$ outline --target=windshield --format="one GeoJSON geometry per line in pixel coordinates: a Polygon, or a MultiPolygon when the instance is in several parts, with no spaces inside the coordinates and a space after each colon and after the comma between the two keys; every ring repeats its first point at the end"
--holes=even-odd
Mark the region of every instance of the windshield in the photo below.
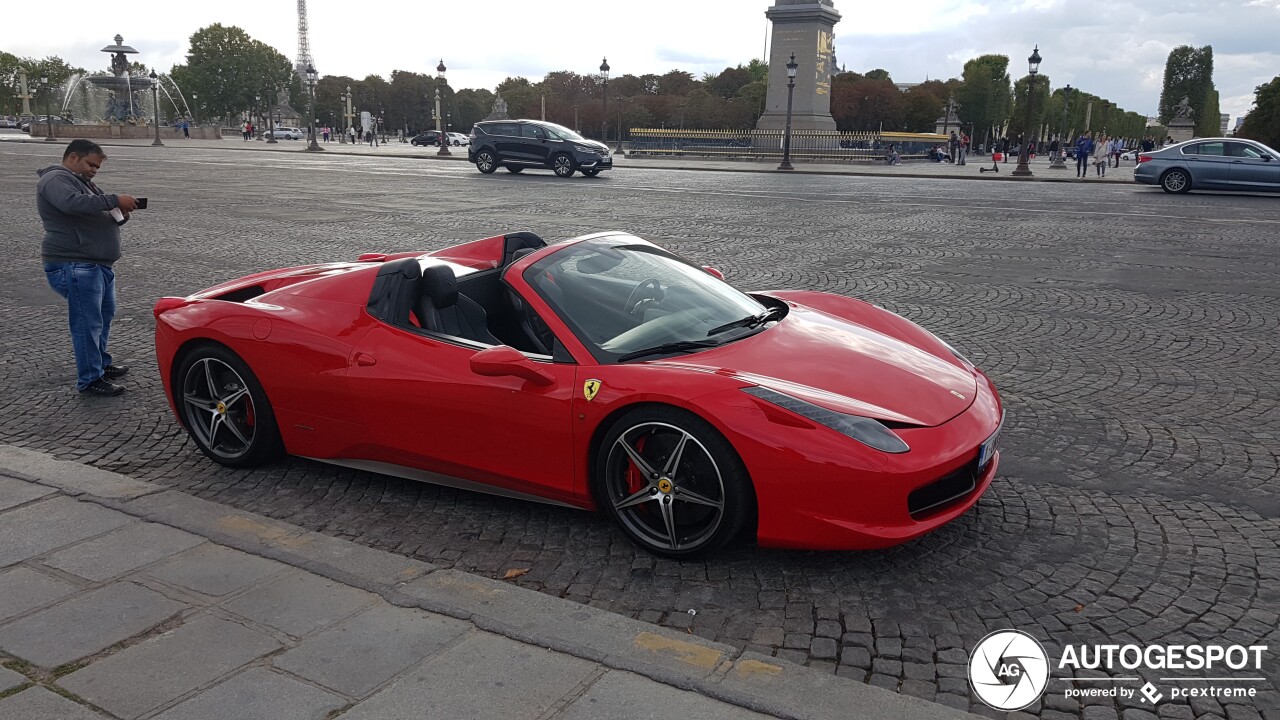
{"type": "Polygon", "coordinates": [[[732,342],[758,331],[766,321],[779,318],[756,300],[694,265],[648,244],[625,244],[614,238],[583,242],[547,257],[525,271],[525,280],[548,302],[600,362],[616,362],[688,352],[732,342]]]}
{"type": "Polygon", "coordinates": [[[544,123],[540,124],[550,133],[559,137],[560,139],[574,141],[579,141],[586,140],[580,134],[568,128],[552,123],[544,123]]]}

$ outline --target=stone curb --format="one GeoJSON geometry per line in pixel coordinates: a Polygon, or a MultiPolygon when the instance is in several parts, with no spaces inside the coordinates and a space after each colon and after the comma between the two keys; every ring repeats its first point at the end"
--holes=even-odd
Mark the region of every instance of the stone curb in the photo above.
{"type": "Polygon", "coordinates": [[[795,720],[846,719],[852,710],[863,716],[917,720],[955,720],[980,717],[936,704],[752,652],[740,653],[736,648],[509,584],[384,552],[113,473],[12,446],[0,445],[0,473],[55,488],[69,495],[151,522],[163,524],[250,554],[265,557],[380,596],[393,605],[416,608],[470,622],[479,629],[639,675],[753,711],[795,720]]]}

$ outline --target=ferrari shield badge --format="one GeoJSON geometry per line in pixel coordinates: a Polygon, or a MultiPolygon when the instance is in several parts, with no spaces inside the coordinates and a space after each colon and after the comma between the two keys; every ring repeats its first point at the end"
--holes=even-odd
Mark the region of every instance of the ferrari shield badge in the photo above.
{"type": "Polygon", "coordinates": [[[585,382],[583,390],[585,399],[588,401],[592,401],[598,393],[601,387],[601,381],[597,379],[590,379],[585,382]]]}

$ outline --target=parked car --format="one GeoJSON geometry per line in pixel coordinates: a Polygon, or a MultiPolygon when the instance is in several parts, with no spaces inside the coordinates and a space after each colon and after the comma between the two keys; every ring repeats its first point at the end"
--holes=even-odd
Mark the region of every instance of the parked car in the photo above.
{"type": "Polygon", "coordinates": [[[17,128],[19,124],[16,118],[10,117],[4,117],[0,119],[0,127],[5,128],[17,128]]]}
{"type": "Polygon", "coordinates": [[[305,130],[298,128],[279,126],[272,130],[264,131],[263,136],[267,138],[284,139],[291,140],[304,139],[308,136],[305,130]]]}
{"type": "Polygon", "coordinates": [[[415,146],[439,146],[441,132],[436,130],[428,130],[413,137],[410,142],[415,146]]]}
{"type": "Polygon", "coordinates": [[[560,177],[571,177],[577,170],[591,178],[612,167],[612,155],[608,147],[602,143],[584,138],[574,131],[553,123],[530,120],[502,120],[476,123],[471,134],[468,157],[482,173],[491,174],[501,165],[512,173],[518,173],[527,168],[536,167],[550,168],[560,177]]]}
{"type": "Polygon", "coordinates": [[[453,132],[448,132],[447,134],[450,140],[450,144],[454,146],[462,146],[469,145],[469,136],[461,133],[453,132]]]}
{"type": "Polygon", "coordinates": [[[284,452],[342,466],[577,508],[603,510],[634,543],[655,554],[680,558],[710,552],[746,530],[762,545],[822,549],[891,547],[934,530],[967,512],[988,488],[998,468],[1003,406],[992,381],[952,347],[914,323],[862,300],[814,291],[740,292],[719,274],[627,233],[598,233],[547,245],[533,233],[518,232],[424,253],[367,254],[351,261],[255,273],[184,297],[163,297],[154,306],[157,364],[171,408],[200,451],[231,468],[256,466],[284,452]]]}
{"type": "Polygon", "coordinates": [[[1193,189],[1237,190],[1244,191],[1280,192],[1280,152],[1252,139],[1220,138],[1201,138],[1156,150],[1140,152],[1134,171],[1135,180],[1140,183],[1158,185],[1168,193],[1184,193],[1193,189]]]}

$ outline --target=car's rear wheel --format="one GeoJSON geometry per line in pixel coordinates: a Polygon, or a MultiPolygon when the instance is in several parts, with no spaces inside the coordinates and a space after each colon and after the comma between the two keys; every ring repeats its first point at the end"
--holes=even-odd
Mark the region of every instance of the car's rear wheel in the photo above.
{"type": "Polygon", "coordinates": [[[492,152],[488,150],[483,150],[476,154],[475,164],[480,172],[484,174],[492,174],[497,168],[497,162],[496,158],[492,152]]]}
{"type": "Polygon", "coordinates": [[[755,508],[754,494],[745,467],[728,441],[706,421],[686,411],[664,406],[648,406],[625,414],[609,429],[597,454],[593,479],[596,501],[633,542],[652,553],[669,557],[688,557],[716,550],[740,533],[755,508]]]}
{"type": "Polygon", "coordinates": [[[1161,178],[1161,186],[1164,191],[1168,193],[1185,193],[1191,189],[1191,180],[1189,175],[1185,171],[1178,169],[1173,169],[1166,172],[1161,178]]]}
{"type": "Polygon", "coordinates": [[[552,158],[552,166],[556,175],[563,178],[571,177],[576,170],[572,157],[565,153],[559,153],[552,158]]]}
{"type": "Polygon", "coordinates": [[[600,173],[600,169],[591,169],[589,170],[581,170],[582,174],[587,177],[596,177],[600,173]]]}
{"type": "Polygon", "coordinates": [[[176,395],[184,423],[192,439],[203,453],[220,464],[236,467],[251,467],[268,461],[281,454],[282,445],[274,414],[262,386],[244,361],[229,349],[219,345],[204,345],[192,351],[183,359],[178,373],[179,385],[176,395]]]}
{"type": "Polygon", "coordinates": [[[509,165],[505,167],[507,171],[512,174],[519,174],[523,169],[523,167],[515,166],[511,166],[509,165]]]}

